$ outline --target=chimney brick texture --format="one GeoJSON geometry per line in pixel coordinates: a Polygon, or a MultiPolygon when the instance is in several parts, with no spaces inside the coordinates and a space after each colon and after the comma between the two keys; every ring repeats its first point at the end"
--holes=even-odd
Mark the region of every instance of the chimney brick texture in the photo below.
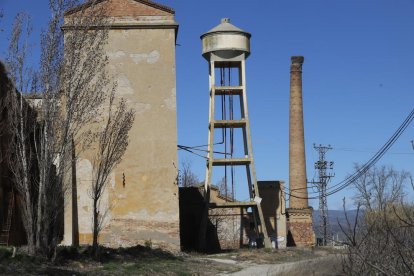
{"type": "Polygon", "coordinates": [[[289,184],[291,196],[289,202],[289,208],[296,209],[308,208],[308,200],[306,172],[305,150],[304,141],[303,107],[302,100],[302,65],[304,61],[304,56],[292,56],[291,61],[290,90],[290,108],[289,131],[289,184]]]}

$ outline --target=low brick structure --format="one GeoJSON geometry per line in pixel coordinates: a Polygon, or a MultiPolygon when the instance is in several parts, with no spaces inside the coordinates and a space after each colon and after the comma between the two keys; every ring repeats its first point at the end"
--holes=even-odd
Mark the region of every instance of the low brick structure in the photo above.
{"type": "MultiPolygon", "coordinates": [[[[215,252],[226,249],[236,249],[248,245],[248,234],[245,229],[249,229],[250,223],[250,219],[246,211],[241,208],[217,208],[209,211],[207,228],[206,241],[207,246],[206,250],[210,252],[215,252]]],[[[203,192],[203,187],[181,187],[179,192],[180,196],[180,227],[181,249],[187,251],[197,251],[199,243],[199,235],[201,219],[204,205],[203,192]]],[[[216,187],[212,186],[210,196],[211,202],[220,203],[232,200],[221,195],[216,187]]]]}
{"type": "MultiPolygon", "coordinates": [[[[254,230],[254,222],[252,214],[247,211],[245,207],[237,207],[233,208],[218,208],[209,210],[207,233],[207,251],[213,252],[222,250],[248,247],[250,242],[256,241],[257,237],[254,230]]],[[[286,247],[286,226],[285,205],[284,198],[281,193],[283,190],[283,182],[279,181],[258,181],[259,192],[262,196],[262,201],[261,203],[266,227],[274,246],[280,248],[286,247]]],[[[203,210],[203,187],[180,187],[180,228],[181,246],[183,250],[190,251],[194,251],[198,250],[198,235],[200,228],[201,217],[203,210]]],[[[216,187],[212,186],[210,197],[212,203],[222,203],[232,201],[232,199],[224,197],[216,187]]]]}
{"type": "Polygon", "coordinates": [[[287,225],[288,231],[287,240],[288,246],[310,246],[315,245],[315,235],[313,229],[312,216],[313,208],[300,209],[296,209],[288,208],[287,211],[287,225]]]}

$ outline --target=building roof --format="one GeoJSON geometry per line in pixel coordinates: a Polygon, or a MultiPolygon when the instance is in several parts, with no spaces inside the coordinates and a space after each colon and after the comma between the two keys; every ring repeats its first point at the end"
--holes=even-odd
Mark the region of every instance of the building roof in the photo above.
{"type": "MultiPolygon", "coordinates": [[[[174,15],[175,13],[174,9],[171,8],[167,6],[159,4],[155,2],[148,0],[131,0],[154,8],[171,14],[174,15]]],[[[109,0],[90,0],[82,4],[77,6],[73,8],[66,11],[64,15],[66,16],[69,15],[73,14],[81,10],[89,7],[93,4],[98,4],[109,0]]]]}
{"type": "Polygon", "coordinates": [[[212,29],[202,35],[201,37],[203,37],[209,34],[216,33],[228,32],[237,33],[241,33],[245,34],[249,37],[251,36],[250,33],[247,32],[241,29],[230,23],[230,19],[228,18],[223,18],[222,20],[221,18],[221,23],[212,29]]]}

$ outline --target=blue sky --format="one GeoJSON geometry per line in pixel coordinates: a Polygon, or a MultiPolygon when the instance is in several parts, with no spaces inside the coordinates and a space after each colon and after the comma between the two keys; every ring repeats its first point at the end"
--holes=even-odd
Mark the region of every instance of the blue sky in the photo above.
{"type": "MultiPolygon", "coordinates": [[[[330,144],[335,148],[327,153],[327,159],[335,162],[333,184],[340,181],[353,170],[354,163],[364,163],[379,149],[394,132],[413,108],[414,100],[414,0],[349,0],[345,1],[317,0],[278,1],[272,0],[253,1],[237,0],[184,1],[161,0],[157,1],[175,9],[177,21],[180,25],[176,48],[177,71],[178,140],[181,145],[198,145],[207,143],[208,107],[208,64],[201,55],[200,35],[218,24],[223,17],[230,17],[233,24],[251,33],[251,54],[247,62],[247,90],[254,156],[258,180],[285,180],[288,184],[288,125],[289,103],[289,68],[291,55],[302,55],[306,58],[303,67],[303,91],[307,174],[310,181],[314,175],[313,163],[317,160],[317,153],[312,147],[313,143],[330,144]]],[[[5,14],[0,24],[0,54],[3,58],[13,16],[22,9],[32,15],[35,36],[46,23],[48,12],[47,0],[0,0],[0,7],[5,14]]],[[[414,152],[410,143],[414,136],[414,128],[412,124],[379,163],[414,173],[414,152]]],[[[180,160],[189,160],[195,172],[201,180],[205,177],[205,159],[179,151],[180,160]]],[[[350,203],[353,191],[346,189],[328,198],[329,208],[340,209],[342,197],[347,197],[350,203]]],[[[39,42],[35,40],[33,54],[36,58],[39,42]]],[[[242,197],[246,187],[241,185],[237,189],[242,197]]],[[[317,208],[317,201],[311,200],[310,204],[317,208]]]]}

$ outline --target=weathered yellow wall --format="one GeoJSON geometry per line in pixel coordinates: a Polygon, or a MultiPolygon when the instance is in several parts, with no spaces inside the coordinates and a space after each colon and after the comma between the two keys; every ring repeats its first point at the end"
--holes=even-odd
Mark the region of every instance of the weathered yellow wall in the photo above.
{"type": "MultiPolygon", "coordinates": [[[[107,47],[107,54],[109,59],[108,72],[117,83],[116,96],[126,98],[128,106],[135,109],[135,121],[129,134],[130,142],[122,161],[114,171],[103,199],[103,211],[109,207],[108,220],[99,240],[108,246],[131,246],[151,240],[153,244],[162,244],[175,249],[179,249],[179,220],[177,174],[176,86],[175,61],[175,40],[176,32],[173,14],[159,15],[154,11],[152,16],[116,17],[113,28],[109,31],[109,39],[107,47]]],[[[78,160],[76,173],[78,194],[79,235],[81,244],[91,240],[92,202],[88,193],[90,185],[92,165],[91,157],[84,153],[78,160]]],[[[70,228],[68,224],[71,219],[70,208],[65,208],[65,243],[71,243],[70,228]]],[[[135,5],[134,1],[117,1],[125,2],[129,5],[135,5]]]]}
{"type": "Polygon", "coordinates": [[[278,248],[285,248],[287,244],[287,228],[285,204],[284,185],[284,181],[258,181],[258,186],[260,194],[262,198],[261,207],[262,207],[266,228],[269,236],[274,244],[278,248]]]}
{"type": "Polygon", "coordinates": [[[135,30],[110,30],[108,53],[110,61],[109,70],[118,83],[117,91],[119,95],[126,98],[130,106],[134,107],[136,114],[134,125],[130,132],[131,141],[123,161],[115,170],[115,185],[110,194],[110,202],[116,203],[111,213],[113,219],[106,232],[117,232],[123,234],[115,236],[119,243],[123,243],[122,239],[128,240],[147,239],[165,241],[179,246],[179,230],[178,189],[176,181],[177,151],[176,117],[175,52],[175,31],[171,29],[139,29],[135,30]],[[125,186],[122,180],[125,174],[125,186]]]}

